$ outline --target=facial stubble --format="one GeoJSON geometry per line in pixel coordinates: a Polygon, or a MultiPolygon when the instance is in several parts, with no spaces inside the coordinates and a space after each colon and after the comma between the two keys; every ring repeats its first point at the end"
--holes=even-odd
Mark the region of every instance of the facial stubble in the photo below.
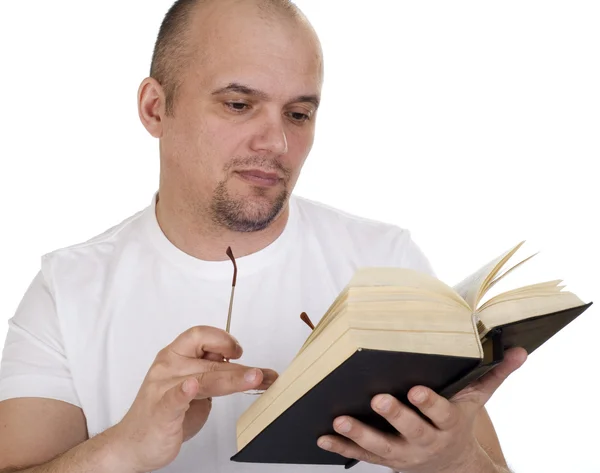
{"type": "Polygon", "coordinates": [[[267,189],[256,187],[252,188],[252,197],[232,197],[227,188],[227,181],[221,181],[216,188],[211,203],[211,212],[214,223],[237,232],[257,232],[265,229],[277,218],[289,197],[289,193],[285,185],[275,198],[269,199],[267,189]]]}

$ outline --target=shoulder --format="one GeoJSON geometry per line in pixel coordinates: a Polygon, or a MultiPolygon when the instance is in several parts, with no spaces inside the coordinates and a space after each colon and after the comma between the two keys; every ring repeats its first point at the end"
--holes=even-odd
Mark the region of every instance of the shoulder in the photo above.
{"type": "Polygon", "coordinates": [[[298,213],[299,231],[308,230],[330,251],[353,259],[357,266],[369,265],[374,266],[394,266],[407,267],[434,275],[433,269],[428,259],[413,238],[410,229],[398,225],[361,216],[318,202],[302,197],[294,196],[295,209],[298,213]]]}
{"type": "Polygon", "coordinates": [[[66,283],[71,287],[83,287],[86,282],[102,280],[103,274],[108,272],[115,262],[126,258],[124,254],[130,246],[135,246],[140,239],[139,235],[143,221],[142,217],[150,208],[146,208],[131,215],[109,228],[83,241],[73,243],[67,246],[55,249],[41,256],[41,271],[52,292],[59,283],[66,283]]]}

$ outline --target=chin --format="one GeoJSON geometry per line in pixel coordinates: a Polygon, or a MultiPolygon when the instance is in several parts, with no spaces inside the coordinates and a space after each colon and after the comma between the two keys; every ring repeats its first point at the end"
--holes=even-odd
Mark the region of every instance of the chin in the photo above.
{"type": "Polygon", "coordinates": [[[288,199],[288,192],[284,189],[275,195],[267,190],[258,188],[260,189],[253,189],[247,196],[243,196],[238,195],[234,197],[223,191],[215,193],[211,207],[212,207],[213,220],[221,226],[223,226],[233,231],[244,232],[253,232],[266,229],[281,213],[285,207],[288,199]]]}
{"type": "Polygon", "coordinates": [[[261,220],[270,218],[269,216],[277,215],[282,211],[283,206],[279,200],[262,198],[250,197],[240,201],[240,212],[245,218],[261,220]]]}

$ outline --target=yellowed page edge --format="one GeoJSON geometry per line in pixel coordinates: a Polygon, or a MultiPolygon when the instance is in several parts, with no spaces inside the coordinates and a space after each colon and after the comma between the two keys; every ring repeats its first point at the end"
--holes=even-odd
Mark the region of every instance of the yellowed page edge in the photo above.
{"type": "Polygon", "coordinates": [[[452,356],[463,356],[481,359],[482,351],[476,329],[468,333],[426,332],[421,338],[413,333],[400,331],[385,331],[350,329],[334,343],[336,350],[330,349],[331,357],[321,357],[310,370],[305,370],[291,385],[286,388],[287,396],[278,395],[247,424],[239,422],[237,426],[246,425],[243,429],[239,428],[237,433],[238,451],[248,444],[252,439],[279,416],[297,400],[336,368],[359,348],[369,349],[398,350],[398,346],[403,346],[404,350],[416,353],[433,353],[452,356]],[[425,334],[429,343],[424,343],[425,334]],[[438,350],[430,350],[431,346],[438,350]]]}
{"type": "Polygon", "coordinates": [[[549,313],[576,307],[584,304],[579,297],[572,293],[566,291],[550,295],[533,297],[521,299],[504,301],[491,305],[487,307],[479,313],[479,317],[488,330],[498,326],[547,314],[549,313]]]}
{"type": "Polygon", "coordinates": [[[480,291],[490,274],[496,274],[511,256],[523,245],[524,241],[496,258],[492,260],[464,279],[457,284],[453,286],[454,291],[463,298],[473,311],[476,307],[480,291]]]}
{"type": "Polygon", "coordinates": [[[524,297],[533,297],[541,295],[550,295],[559,293],[566,286],[560,286],[561,280],[553,280],[520,287],[499,294],[491,298],[482,305],[478,310],[481,311],[493,304],[507,300],[516,299],[520,299],[524,297]]]}
{"type": "Polygon", "coordinates": [[[481,296],[480,300],[484,297],[486,293],[500,281],[510,273],[535,256],[540,253],[535,253],[516,264],[488,284],[485,288],[481,296]]]}

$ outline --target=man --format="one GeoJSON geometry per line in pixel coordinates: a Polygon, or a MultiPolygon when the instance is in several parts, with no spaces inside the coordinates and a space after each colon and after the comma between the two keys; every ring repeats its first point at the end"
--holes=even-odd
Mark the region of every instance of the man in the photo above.
{"type": "MultiPolygon", "coordinates": [[[[431,272],[431,267],[405,230],[356,217],[291,195],[312,144],[323,76],[323,61],[318,39],[304,16],[287,0],[190,0],[177,2],[168,13],[159,34],[150,76],[141,83],[138,100],[140,120],[151,135],[159,139],[161,166],[159,189],[148,207],[91,240],[44,255],[42,265],[10,323],[0,371],[0,470],[35,472],[270,472],[335,471],[332,467],[239,464],[228,460],[235,451],[235,420],[254,399],[241,392],[268,387],[292,359],[308,334],[297,316],[304,310],[314,319],[322,315],[359,265],[395,265],[431,272]],[[238,275],[230,336],[225,330],[233,267],[225,252],[229,246],[237,259],[238,275]]],[[[384,392],[373,399],[372,407],[399,431],[393,436],[375,431],[344,415],[333,422],[338,435],[319,438],[319,446],[361,461],[353,471],[456,472],[504,472],[506,465],[484,404],[501,382],[524,361],[524,351],[514,351],[500,367],[450,402],[419,386],[410,391],[410,400],[430,419],[430,424],[384,392]]]]}

